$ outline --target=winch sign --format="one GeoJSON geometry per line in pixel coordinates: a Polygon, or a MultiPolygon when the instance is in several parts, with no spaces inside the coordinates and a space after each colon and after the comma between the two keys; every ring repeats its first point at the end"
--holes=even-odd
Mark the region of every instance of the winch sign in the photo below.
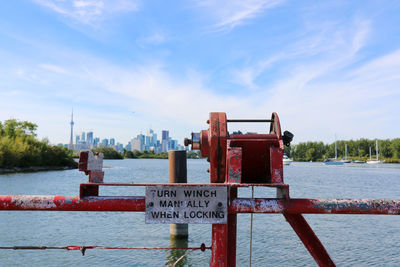
{"type": "Polygon", "coordinates": [[[157,223],[161,224],[182,223],[209,224],[223,224],[227,223],[227,187],[221,186],[204,186],[192,185],[178,186],[161,185],[157,186],[146,186],[146,210],[145,219],[146,223],[157,223]]]}

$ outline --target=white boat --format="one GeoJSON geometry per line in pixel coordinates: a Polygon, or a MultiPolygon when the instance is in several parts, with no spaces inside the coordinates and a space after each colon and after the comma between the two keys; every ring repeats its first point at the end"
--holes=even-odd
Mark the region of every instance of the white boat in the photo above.
{"type": "Polygon", "coordinates": [[[290,165],[290,164],[293,160],[289,158],[285,153],[283,156],[283,165],[290,165]]]}
{"type": "Polygon", "coordinates": [[[379,164],[383,162],[379,160],[379,154],[378,145],[378,141],[376,138],[376,159],[372,159],[371,154],[371,147],[369,147],[370,157],[371,158],[366,161],[367,164],[379,164]]]}

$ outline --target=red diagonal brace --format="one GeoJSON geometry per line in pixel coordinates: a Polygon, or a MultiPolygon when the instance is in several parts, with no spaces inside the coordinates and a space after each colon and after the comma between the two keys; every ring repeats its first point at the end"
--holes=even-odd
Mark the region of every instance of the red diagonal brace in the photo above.
{"type": "Polygon", "coordinates": [[[284,212],[283,214],[296,233],[303,243],[304,245],[320,267],[327,267],[336,266],[325,249],[323,245],[307,222],[301,214],[293,214],[284,212]]]}

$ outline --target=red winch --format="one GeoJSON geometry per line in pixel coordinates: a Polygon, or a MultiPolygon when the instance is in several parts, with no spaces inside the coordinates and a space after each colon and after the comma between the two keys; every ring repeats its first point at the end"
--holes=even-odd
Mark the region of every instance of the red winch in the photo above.
{"type": "Polygon", "coordinates": [[[208,130],[204,130],[199,133],[192,133],[191,139],[185,139],[185,146],[191,144],[193,149],[200,149],[202,157],[206,157],[210,163],[210,183],[260,183],[283,184],[283,168],[282,159],[284,151],[284,144],[289,145],[293,138],[293,134],[287,131],[282,136],[278,114],[273,113],[270,120],[232,119],[227,119],[226,113],[210,113],[210,118],[207,122],[210,126],[208,130]],[[229,134],[227,129],[228,123],[236,123],[234,122],[255,123],[270,123],[270,129],[269,134],[256,134],[252,133],[244,134],[240,132],[229,134]]]}

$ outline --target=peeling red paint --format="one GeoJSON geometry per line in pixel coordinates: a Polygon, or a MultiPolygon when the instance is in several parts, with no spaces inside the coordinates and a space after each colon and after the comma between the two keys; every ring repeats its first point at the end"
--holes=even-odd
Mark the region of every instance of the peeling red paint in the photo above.
{"type": "Polygon", "coordinates": [[[327,214],[365,214],[388,215],[400,215],[400,200],[368,199],[298,199],[292,198],[288,200],[282,199],[278,199],[258,198],[254,199],[246,198],[238,198],[231,201],[229,209],[229,212],[236,213],[281,213],[285,212],[292,213],[327,214]]]}
{"type": "Polygon", "coordinates": [[[133,196],[131,197],[106,197],[104,196],[88,197],[81,199],[77,196],[76,197],[68,196],[22,196],[16,195],[14,196],[0,196],[0,210],[32,210],[55,211],[120,211],[143,212],[145,211],[145,198],[133,196]]]}

